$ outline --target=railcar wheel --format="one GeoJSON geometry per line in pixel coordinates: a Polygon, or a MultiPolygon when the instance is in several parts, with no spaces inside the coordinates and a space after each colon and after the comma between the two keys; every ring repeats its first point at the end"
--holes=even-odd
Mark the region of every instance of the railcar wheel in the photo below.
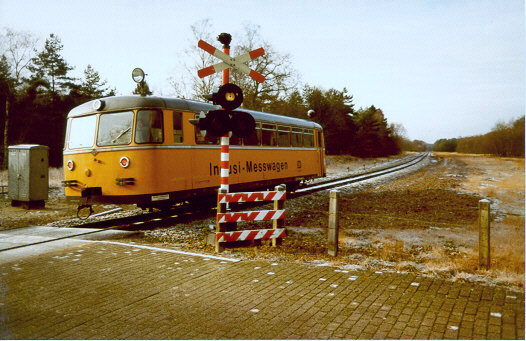
{"type": "Polygon", "coordinates": [[[84,220],[90,217],[94,212],[91,205],[82,205],[78,207],[77,213],[77,217],[82,220],[84,220]]]}
{"type": "Polygon", "coordinates": [[[287,192],[295,192],[300,186],[300,181],[297,181],[289,183],[286,184],[286,188],[287,192]]]}

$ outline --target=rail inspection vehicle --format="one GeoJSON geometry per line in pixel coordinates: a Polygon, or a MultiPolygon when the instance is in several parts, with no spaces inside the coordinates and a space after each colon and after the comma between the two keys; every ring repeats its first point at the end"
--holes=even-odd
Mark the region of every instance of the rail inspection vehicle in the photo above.
{"type": "MultiPolygon", "coordinates": [[[[220,182],[220,152],[219,139],[202,133],[199,128],[191,124],[190,120],[199,118],[200,113],[216,109],[212,104],[177,98],[135,95],[108,97],[88,102],[70,110],[67,119],[67,129],[64,148],[65,194],[68,199],[79,200],[79,209],[97,203],[136,204],[142,208],[167,208],[178,202],[189,201],[199,197],[216,195],[220,182]]],[[[284,183],[292,191],[301,181],[325,176],[323,131],[320,125],[311,121],[243,109],[255,118],[257,129],[248,137],[243,139],[232,136],[230,140],[230,168],[229,183],[231,192],[247,191],[272,187],[284,183]]]]}

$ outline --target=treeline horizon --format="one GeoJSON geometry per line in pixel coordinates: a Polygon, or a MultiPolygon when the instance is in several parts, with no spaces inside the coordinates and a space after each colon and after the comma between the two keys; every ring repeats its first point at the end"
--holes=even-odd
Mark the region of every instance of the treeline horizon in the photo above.
{"type": "Polygon", "coordinates": [[[480,135],[447,139],[439,139],[433,145],[433,150],[441,152],[454,152],[472,154],[486,154],[504,157],[525,157],[525,115],[517,119],[511,120],[508,123],[502,122],[497,123],[490,132],[480,135]]]}
{"type": "MultiPolygon", "coordinates": [[[[7,168],[8,145],[25,144],[40,144],[50,147],[49,161],[52,167],[62,167],[62,154],[66,128],[67,113],[75,107],[90,100],[115,95],[117,89],[109,87],[96,70],[88,64],[82,79],[69,77],[70,73],[75,67],[68,64],[61,55],[63,45],[56,35],[50,34],[41,50],[36,50],[37,39],[30,34],[4,29],[4,34],[0,36],[0,127],[0,134],[3,147],[0,151],[0,168],[7,168]]],[[[320,124],[324,129],[326,151],[328,155],[344,154],[362,158],[374,158],[395,155],[405,151],[423,151],[431,149],[425,141],[409,140],[402,123],[389,123],[383,110],[372,105],[365,108],[354,109],[353,96],[346,90],[326,89],[305,85],[300,91],[297,86],[292,86],[286,91],[279,90],[283,80],[290,76],[275,77],[269,70],[274,70],[272,58],[276,56],[269,53],[266,70],[257,70],[269,79],[278,78],[280,82],[269,82],[264,89],[251,87],[249,82],[232,73],[235,83],[241,86],[244,92],[244,108],[312,120],[320,124]]],[[[513,147],[509,147],[510,142],[504,139],[512,133],[520,135],[520,128],[504,126],[491,133],[493,137],[505,140],[496,144],[486,143],[493,154],[509,156],[517,154],[517,142],[513,142],[513,147]]],[[[472,137],[454,141],[454,152],[468,150],[484,144],[472,137]]],[[[453,142],[448,140],[442,144],[440,139],[434,145],[438,150],[451,148],[445,146],[453,142]]],[[[522,123],[522,136],[524,141],[524,117],[522,123]]],[[[139,94],[141,90],[138,86],[134,94],[139,94]]]]}
{"type": "MultiPolygon", "coordinates": [[[[89,65],[85,68],[83,78],[72,78],[69,73],[76,68],[68,63],[61,55],[63,46],[59,37],[53,34],[49,35],[42,49],[37,50],[36,46],[37,39],[30,34],[5,29],[4,34],[0,36],[0,123],[3,128],[1,134],[3,145],[0,155],[2,168],[7,168],[8,145],[32,144],[47,145],[50,149],[49,160],[51,166],[57,167],[62,166],[62,152],[65,135],[67,114],[73,108],[89,100],[115,95],[117,89],[108,87],[98,72],[89,65]]],[[[310,119],[320,124],[324,128],[326,150],[328,154],[346,154],[365,158],[380,157],[398,154],[413,144],[404,137],[405,131],[401,124],[389,124],[381,109],[372,105],[366,108],[354,109],[353,98],[345,88],[341,91],[333,89],[327,90],[306,85],[301,92],[297,89],[285,92],[260,91],[255,93],[246,83],[242,88],[246,99],[244,108],[310,119]]],[[[135,93],[141,93],[138,86],[135,93]]],[[[268,67],[272,68],[271,60],[268,67]]],[[[273,83],[265,85],[271,87],[273,83]]]]}

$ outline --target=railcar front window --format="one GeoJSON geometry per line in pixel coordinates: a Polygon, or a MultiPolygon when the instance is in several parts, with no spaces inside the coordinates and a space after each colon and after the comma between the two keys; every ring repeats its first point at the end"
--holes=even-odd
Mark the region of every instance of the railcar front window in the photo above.
{"type": "Polygon", "coordinates": [[[88,147],[92,147],[94,142],[96,126],[96,122],[97,118],[94,114],[89,116],[79,117],[71,119],[68,146],[71,149],[88,147]]]}
{"type": "Polygon", "coordinates": [[[162,112],[155,110],[140,110],[137,114],[137,120],[135,134],[135,142],[140,144],[145,143],[163,143],[162,122],[162,112]]]}
{"type": "Polygon", "coordinates": [[[99,126],[97,136],[97,146],[122,145],[130,144],[132,136],[133,112],[131,111],[123,112],[100,115],[99,126]]]}

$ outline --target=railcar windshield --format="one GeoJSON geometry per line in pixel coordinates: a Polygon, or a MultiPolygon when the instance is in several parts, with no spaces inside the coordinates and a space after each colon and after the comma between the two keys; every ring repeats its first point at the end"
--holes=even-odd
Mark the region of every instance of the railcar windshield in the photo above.
{"type": "Polygon", "coordinates": [[[108,114],[104,114],[100,116],[97,138],[97,146],[120,145],[131,144],[133,119],[134,113],[130,110],[125,112],[121,112],[108,114]]]}
{"type": "Polygon", "coordinates": [[[70,149],[82,148],[87,147],[92,147],[94,142],[97,118],[96,115],[89,115],[91,116],[77,117],[71,120],[69,136],[68,147],[70,149]]]}

